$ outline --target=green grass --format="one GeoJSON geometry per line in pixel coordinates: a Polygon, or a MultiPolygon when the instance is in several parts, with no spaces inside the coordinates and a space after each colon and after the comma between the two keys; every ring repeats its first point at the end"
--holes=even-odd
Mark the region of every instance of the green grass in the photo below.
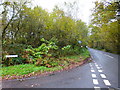
{"type": "Polygon", "coordinates": [[[80,57],[80,55],[75,55],[73,56],[68,56],[65,58],[72,59],[79,59],[80,57]]]}
{"type": "Polygon", "coordinates": [[[33,64],[21,64],[23,65],[18,65],[6,67],[2,67],[2,77],[8,75],[12,76],[13,75],[19,76],[22,75],[28,74],[34,72],[40,72],[49,71],[53,71],[61,69],[63,67],[58,66],[58,67],[49,68],[42,66],[36,66],[33,64]]]}
{"type": "Polygon", "coordinates": [[[88,49],[83,49],[83,50],[80,55],[78,55],[66,56],[66,58],[71,59],[77,59],[81,58],[86,59],[84,58],[90,57],[90,53],[89,53],[88,49]]]}

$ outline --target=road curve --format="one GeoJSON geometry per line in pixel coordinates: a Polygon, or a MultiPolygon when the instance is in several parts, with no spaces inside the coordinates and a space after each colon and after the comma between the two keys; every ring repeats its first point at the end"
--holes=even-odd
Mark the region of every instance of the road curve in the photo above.
{"type": "Polygon", "coordinates": [[[112,87],[116,88],[120,87],[119,85],[118,87],[118,65],[120,62],[118,62],[118,60],[120,56],[115,54],[110,53],[98,50],[90,48],[88,48],[94,61],[95,62],[99,64],[99,67],[100,65],[102,70],[103,70],[102,74],[103,73],[107,76],[106,80],[107,78],[111,84],[110,87],[112,87]]]}
{"type": "Polygon", "coordinates": [[[55,73],[54,75],[33,77],[32,78],[28,78],[22,81],[18,80],[8,80],[2,81],[2,88],[118,88],[118,60],[117,56],[119,55],[116,55],[109,53],[93,49],[89,48],[88,48],[90,52],[92,57],[93,57],[93,61],[90,63],[85,64],[76,68],[72,69],[68,71],[58,72],[60,73],[55,73]]]}

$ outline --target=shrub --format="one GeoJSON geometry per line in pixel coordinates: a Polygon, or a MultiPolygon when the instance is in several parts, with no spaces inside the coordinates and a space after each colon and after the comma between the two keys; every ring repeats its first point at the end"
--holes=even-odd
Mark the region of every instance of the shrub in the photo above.
{"type": "Polygon", "coordinates": [[[54,43],[56,42],[50,41],[52,40],[48,41],[43,38],[40,40],[43,42],[40,46],[36,48],[32,48],[32,46],[28,46],[27,50],[26,48],[22,57],[27,58],[27,60],[30,60],[27,62],[32,63],[33,63],[37,65],[39,64],[44,66],[45,65],[47,64],[44,62],[48,62],[47,61],[43,59],[45,58],[55,57],[57,54],[55,54],[56,52],[54,51],[58,49],[58,46],[54,43]]]}
{"type": "Polygon", "coordinates": [[[40,40],[45,42],[46,43],[42,43],[38,48],[34,48],[30,47],[31,48],[28,47],[25,51],[27,54],[36,58],[47,56],[48,56],[52,55],[50,53],[51,50],[57,50],[58,48],[58,47],[54,42],[45,40],[43,37],[42,39],[40,40]]]}
{"type": "Polygon", "coordinates": [[[41,59],[43,58],[38,58],[36,64],[37,66],[41,66],[52,67],[58,66],[58,62],[60,62],[54,58],[47,58],[41,59]]]}
{"type": "Polygon", "coordinates": [[[61,49],[64,50],[69,50],[71,47],[71,45],[66,45],[68,46],[65,46],[61,49]]]}
{"type": "Polygon", "coordinates": [[[4,60],[2,62],[3,66],[8,66],[12,65],[25,64],[26,62],[26,58],[18,57],[14,57],[16,58],[4,58],[4,60]]]}
{"type": "MultiPolygon", "coordinates": [[[[28,46],[24,44],[12,44],[8,43],[5,41],[4,40],[2,44],[3,44],[2,50],[3,48],[2,53],[2,65],[5,66],[13,65],[14,64],[13,59],[13,58],[7,58],[4,56],[8,55],[15,54],[19,56],[20,57],[21,57],[21,60],[17,59],[17,58],[15,58],[16,60],[14,61],[18,61],[14,63],[18,64],[16,63],[21,63],[22,61],[20,61],[24,59],[22,59],[21,55],[22,57],[22,52],[24,52],[24,49],[28,46]]],[[[23,62],[23,63],[24,63],[25,62],[23,62]]]]}
{"type": "Polygon", "coordinates": [[[14,65],[21,64],[25,64],[26,62],[26,58],[18,57],[16,58],[12,58],[12,60],[11,64],[14,65]]]}
{"type": "Polygon", "coordinates": [[[68,45],[63,47],[61,52],[59,53],[65,56],[68,55],[76,55],[77,53],[77,55],[81,53],[82,49],[81,51],[82,48],[79,46],[75,45],[74,48],[72,45],[68,45]]]}

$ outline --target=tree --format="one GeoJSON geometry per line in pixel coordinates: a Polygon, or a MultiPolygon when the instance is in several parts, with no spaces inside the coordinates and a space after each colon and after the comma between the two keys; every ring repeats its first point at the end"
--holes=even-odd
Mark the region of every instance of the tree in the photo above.
{"type": "Polygon", "coordinates": [[[91,21],[92,29],[92,33],[91,31],[92,35],[90,37],[92,43],[93,43],[92,47],[103,48],[104,48],[109,51],[116,53],[119,53],[118,46],[120,45],[118,41],[118,37],[119,35],[118,30],[118,26],[119,26],[118,22],[115,18],[117,7],[116,8],[116,3],[110,2],[111,3],[106,3],[106,1],[102,2],[97,2],[96,0],[95,5],[95,7],[93,11],[92,16],[93,19],[91,21]]]}
{"type": "Polygon", "coordinates": [[[2,20],[3,26],[2,34],[2,38],[5,38],[6,35],[5,35],[7,31],[7,29],[13,20],[18,17],[19,13],[21,12],[22,8],[26,3],[27,5],[27,1],[21,2],[22,1],[18,2],[20,1],[13,2],[15,1],[11,2],[13,1],[5,1],[7,2],[3,2],[1,5],[3,6],[3,13],[2,11],[3,16],[2,20]]]}
{"type": "MultiPolygon", "coordinates": [[[[35,8],[28,7],[28,6],[24,4],[21,5],[17,2],[6,2],[10,4],[4,4],[5,3],[4,1],[3,5],[5,7],[4,11],[6,12],[3,13],[5,17],[3,21],[4,22],[3,29],[3,50],[8,52],[11,53],[9,48],[13,47],[15,47],[15,46],[19,48],[19,45],[26,45],[24,46],[30,45],[33,47],[37,47],[41,45],[43,42],[39,40],[42,38],[46,38],[44,39],[49,40],[52,38],[56,39],[58,43],[57,44],[61,49],[63,46],[70,45],[70,44],[73,46],[77,45],[79,40],[81,40],[83,43],[84,46],[86,43],[86,39],[88,31],[88,29],[85,23],[80,20],[77,20],[71,17],[66,15],[65,11],[56,6],[53,11],[54,12],[49,13],[45,10],[38,6],[34,7],[35,8]],[[7,16],[11,16],[12,17],[7,17],[7,16]],[[12,13],[10,13],[11,11],[12,10],[12,13]],[[11,7],[12,9],[10,9],[11,7]],[[6,8],[6,11],[5,10],[6,8]]],[[[16,49],[12,48],[12,54],[15,51],[15,50],[16,49]]]]}

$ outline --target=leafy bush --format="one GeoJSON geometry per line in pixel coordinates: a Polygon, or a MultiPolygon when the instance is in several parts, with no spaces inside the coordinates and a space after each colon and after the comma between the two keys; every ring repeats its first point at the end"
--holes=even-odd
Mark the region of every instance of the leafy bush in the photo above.
{"type": "MultiPolygon", "coordinates": [[[[81,47],[76,45],[72,46],[74,45],[68,45],[61,48],[59,48],[56,44],[57,40],[54,40],[53,38],[50,40],[49,41],[44,39],[43,37],[41,40],[41,42],[44,42],[41,45],[36,48],[34,48],[30,45],[28,45],[26,49],[25,48],[23,52],[20,52],[19,57],[17,58],[5,58],[4,56],[3,60],[4,59],[2,63],[6,65],[6,66],[20,64],[30,63],[34,64],[38,66],[53,67],[57,66],[59,62],[59,60],[56,60],[60,58],[58,57],[65,56],[74,55],[78,55],[85,52],[85,48],[83,47],[81,47]]],[[[9,55],[9,53],[8,52],[4,52],[4,55],[9,55]]]]}
{"type": "Polygon", "coordinates": [[[54,43],[56,42],[51,41],[53,40],[48,41],[43,38],[40,40],[43,42],[40,46],[36,48],[32,48],[32,46],[28,46],[27,50],[26,48],[22,57],[27,58],[27,59],[29,63],[33,63],[37,65],[39,64],[43,66],[45,66],[46,65],[48,61],[47,58],[50,59],[48,58],[52,57],[56,55],[55,52],[55,50],[59,49],[58,48],[58,46],[54,43]]]}
{"type": "Polygon", "coordinates": [[[66,45],[68,46],[65,46],[61,49],[64,50],[69,50],[71,47],[71,45],[66,45]]]}
{"type": "Polygon", "coordinates": [[[58,62],[60,62],[54,58],[47,58],[41,59],[43,58],[38,58],[36,64],[37,66],[41,66],[52,67],[58,66],[58,62]]]}
{"type": "Polygon", "coordinates": [[[25,64],[26,62],[26,58],[16,57],[18,58],[12,58],[12,62],[10,62],[14,65],[21,64],[25,64]]]}
{"type": "Polygon", "coordinates": [[[81,47],[76,45],[76,46],[73,47],[72,45],[68,45],[63,47],[61,52],[59,53],[63,55],[63,56],[72,55],[76,55],[77,53],[77,55],[81,53],[81,49],[83,49],[81,47]]]}
{"type": "Polygon", "coordinates": [[[82,48],[81,51],[81,55],[83,58],[84,59],[90,56],[90,53],[87,48],[82,48]]]}
{"type": "Polygon", "coordinates": [[[42,41],[46,43],[42,43],[38,48],[31,48],[33,47],[28,48],[25,50],[28,54],[29,55],[34,56],[32,57],[38,58],[42,57],[42,58],[46,56],[51,56],[51,55],[50,51],[53,50],[57,50],[58,48],[58,47],[54,42],[45,40],[43,37],[41,40],[42,41]]]}
{"type": "MultiPolygon", "coordinates": [[[[5,41],[4,40],[2,44],[3,44],[2,50],[3,48],[2,53],[2,62],[3,66],[5,66],[14,65],[16,62],[16,64],[21,63],[22,63],[21,59],[22,60],[24,61],[22,57],[21,57],[23,52],[24,52],[24,49],[28,46],[24,44],[11,44],[5,41]],[[13,61],[14,58],[6,58],[5,56],[8,55],[12,55],[13,54],[17,55],[21,58],[18,59],[19,58],[15,58],[16,60],[15,61],[16,61],[14,64],[14,59],[13,61]],[[20,59],[20,60],[19,61],[19,59],[20,59]]],[[[24,62],[23,61],[23,63],[24,63],[24,62]]]]}
{"type": "Polygon", "coordinates": [[[3,66],[8,66],[12,65],[25,64],[26,62],[26,58],[18,57],[14,58],[4,58],[4,60],[2,62],[3,66]]]}

